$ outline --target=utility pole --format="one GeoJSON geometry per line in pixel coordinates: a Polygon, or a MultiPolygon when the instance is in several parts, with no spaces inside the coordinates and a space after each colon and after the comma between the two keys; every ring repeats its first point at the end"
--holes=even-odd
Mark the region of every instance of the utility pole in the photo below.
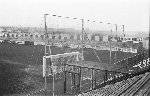
{"type": "Polygon", "coordinates": [[[83,42],[84,38],[83,34],[84,30],[84,19],[80,19],[82,20],[82,60],[84,60],[83,51],[83,42]]]}
{"type": "MultiPolygon", "coordinates": [[[[45,57],[46,59],[46,53],[47,55],[46,51],[47,41],[47,29],[46,20],[46,16],[49,14],[44,14],[44,18],[45,28],[45,57]]],[[[46,96],[47,88],[47,67],[46,65],[45,73],[45,96],[46,96]]],[[[45,64],[46,64],[46,60],[45,59],[45,64]]]]}

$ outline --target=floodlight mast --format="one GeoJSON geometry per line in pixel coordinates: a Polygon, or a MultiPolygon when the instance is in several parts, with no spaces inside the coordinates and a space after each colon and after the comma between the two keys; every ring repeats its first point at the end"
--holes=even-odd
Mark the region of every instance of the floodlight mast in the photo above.
{"type": "Polygon", "coordinates": [[[80,19],[82,20],[82,60],[84,60],[83,51],[83,42],[84,38],[83,34],[84,30],[84,19],[80,19]]]}
{"type": "Polygon", "coordinates": [[[111,48],[111,40],[112,28],[112,24],[111,23],[107,23],[109,26],[110,24],[110,43],[109,41],[110,45],[110,62],[109,62],[111,65],[111,59],[112,55],[111,48]]]}
{"type": "MultiPolygon", "coordinates": [[[[44,19],[45,27],[44,25],[45,29],[45,57],[46,59],[46,52],[47,40],[47,29],[46,20],[46,16],[50,14],[44,14],[44,19]]],[[[45,71],[45,96],[46,96],[47,88],[47,75],[46,77],[47,73],[46,75],[47,70],[47,66],[45,65],[46,66],[45,71]]],[[[45,59],[45,64],[46,64],[46,60],[45,59]]]]}

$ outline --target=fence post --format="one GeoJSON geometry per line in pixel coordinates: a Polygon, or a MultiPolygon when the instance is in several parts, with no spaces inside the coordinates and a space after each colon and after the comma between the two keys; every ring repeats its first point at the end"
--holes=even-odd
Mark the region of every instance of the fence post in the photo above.
{"type": "Polygon", "coordinates": [[[64,71],[64,94],[66,94],[66,71],[64,71]]]}
{"type": "Polygon", "coordinates": [[[73,78],[73,85],[75,89],[75,81],[76,77],[74,72],[73,76],[74,80],[73,78]]]}
{"type": "Polygon", "coordinates": [[[93,71],[95,71],[92,67],[92,91],[94,88],[94,84],[96,87],[95,82],[95,75],[94,74],[95,72],[93,71]]]}
{"type": "Polygon", "coordinates": [[[104,87],[106,84],[106,79],[105,81],[106,78],[104,74],[103,78],[104,82],[104,87]]]}
{"type": "MultiPolygon", "coordinates": [[[[73,93],[73,91],[75,87],[74,81],[75,83],[74,79],[75,81],[74,73],[75,72],[71,72],[72,80],[72,85],[71,83],[72,87],[71,85],[72,95],[73,93]]],[[[73,71],[74,71],[74,65],[73,67],[73,71]]]]}
{"type": "Polygon", "coordinates": [[[73,71],[71,74],[71,90],[73,94],[74,85],[73,87],[73,78],[74,80],[73,75],[73,71]]]}
{"type": "Polygon", "coordinates": [[[92,81],[91,79],[92,84],[92,88],[91,88],[93,91],[93,85],[94,87],[93,82],[93,76],[94,78],[93,73],[93,68],[91,73],[92,77],[92,81]]]}
{"type": "Polygon", "coordinates": [[[107,70],[105,70],[105,81],[107,81],[107,70]]]}
{"type": "Polygon", "coordinates": [[[96,80],[96,74],[97,70],[95,68],[94,75],[94,79],[95,85],[94,83],[96,89],[97,84],[96,83],[97,78],[96,80]]]}
{"type": "Polygon", "coordinates": [[[66,94],[66,72],[65,65],[67,64],[64,64],[64,94],[66,94]]]}
{"type": "Polygon", "coordinates": [[[116,81],[115,75],[116,75],[114,70],[113,74],[114,72],[114,85],[116,81]]]}
{"type": "Polygon", "coordinates": [[[81,67],[79,67],[79,74],[78,72],[79,76],[78,75],[79,79],[78,77],[79,82],[79,94],[81,91],[81,67]]]}

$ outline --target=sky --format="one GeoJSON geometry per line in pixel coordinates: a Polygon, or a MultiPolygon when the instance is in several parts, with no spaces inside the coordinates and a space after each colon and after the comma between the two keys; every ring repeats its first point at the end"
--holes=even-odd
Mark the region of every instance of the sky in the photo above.
{"type": "MultiPolygon", "coordinates": [[[[51,15],[55,14],[63,16],[75,17],[98,21],[105,23],[117,24],[118,26],[125,25],[125,30],[128,31],[145,31],[149,32],[149,19],[150,14],[149,13],[150,9],[149,5],[149,0],[0,0],[0,26],[26,26],[24,27],[31,26],[36,27],[40,26],[43,22],[43,14],[47,13],[51,15]]],[[[48,24],[51,21],[49,20],[48,24]]]]}

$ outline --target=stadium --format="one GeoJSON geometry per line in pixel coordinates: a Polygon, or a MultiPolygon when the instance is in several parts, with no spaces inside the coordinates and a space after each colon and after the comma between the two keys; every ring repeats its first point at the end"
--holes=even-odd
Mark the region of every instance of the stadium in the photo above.
{"type": "MultiPolygon", "coordinates": [[[[6,33],[2,34],[1,38],[0,47],[0,62],[0,66],[1,70],[0,75],[3,79],[0,80],[0,91],[1,89],[0,95],[20,96],[35,96],[58,95],[89,96],[110,96],[108,95],[117,96],[124,96],[132,94],[133,91],[135,95],[135,93],[140,90],[135,90],[135,86],[137,85],[139,89],[143,86],[140,85],[147,83],[149,79],[149,48],[143,48],[143,41],[141,38],[125,37],[124,31],[123,29],[123,37],[115,35],[111,36],[111,34],[106,36],[100,36],[103,34],[94,33],[90,32],[94,35],[89,34],[84,28],[88,25],[82,27],[81,30],[75,30],[75,32],[68,32],[60,31],[62,27],[66,24],[66,21],[59,21],[55,29],[57,30],[48,30],[45,22],[45,32],[41,35],[30,34],[20,33],[6,33]]],[[[68,24],[74,27],[82,24],[77,24],[81,21],[76,22],[72,21],[68,24]]],[[[118,33],[122,31],[117,31],[118,33]]],[[[145,93],[148,91],[146,89],[145,93]]],[[[81,26],[77,26],[80,28],[81,26]]],[[[112,28],[110,32],[112,32],[112,28]]],[[[83,24],[83,18],[82,21],[83,24]]]]}

